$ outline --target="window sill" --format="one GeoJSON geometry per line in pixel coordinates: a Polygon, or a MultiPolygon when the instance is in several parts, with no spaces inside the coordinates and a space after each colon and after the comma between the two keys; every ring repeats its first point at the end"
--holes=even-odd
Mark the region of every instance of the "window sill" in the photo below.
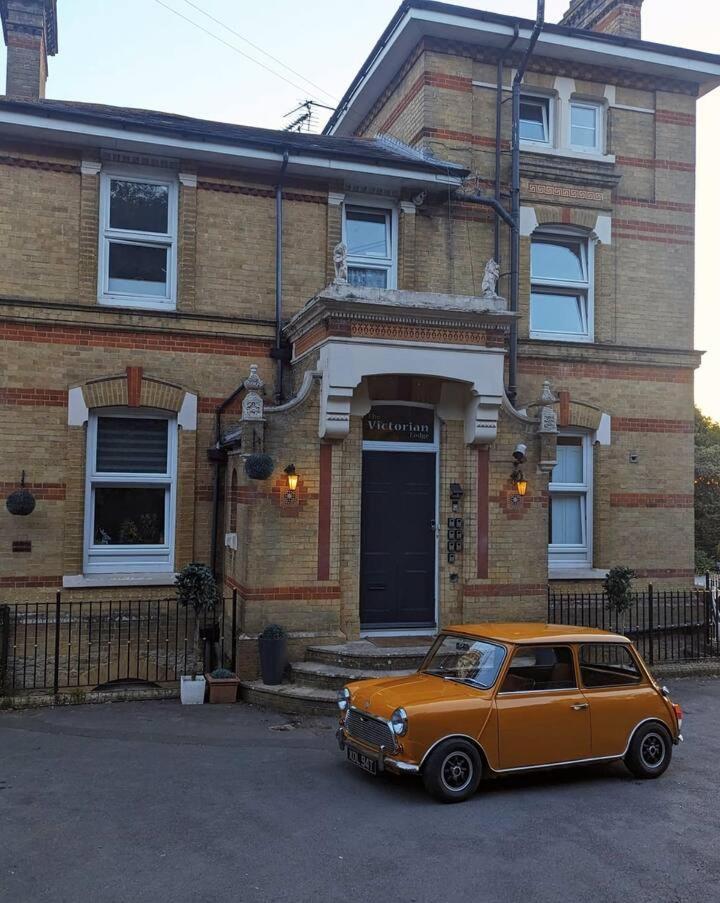
{"type": "Polygon", "coordinates": [[[147,573],[99,574],[69,575],[63,576],[62,588],[84,588],[150,586],[174,586],[176,575],[173,571],[165,573],[147,573]]]}
{"type": "Polygon", "coordinates": [[[594,343],[594,336],[584,336],[578,335],[557,333],[559,334],[534,332],[531,331],[528,336],[530,339],[547,342],[579,343],[584,344],[590,344],[594,343]]]}
{"type": "Polygon", "coordinates": [[[106,295],[98,298],[98,304],[102,306],[137,309],[156,311],[168,311],[173,312],[177,309],[175,301],[169,300],[159,301],[147,300],[130,296],[126,297],[118,296],[106,295]]]}
{"type": "Polygon", "coordinates": [[[566,158],[577,160],[581,160],[611,164],[615,163],[616,159],[614,154],[600,154],[596,152],[576,150],[571,148],[564,148],[547,146],[521,140],[520,145],[521,151],[566,158]]]}
{"type": "Polygon", "coordinates": [[[548,580],[603,580],[607,575],[608,571],[601,568],[581,567],[573,568],[569,567],[563,568],[558,567],[554,568],[551,566],[548,572],[548,580]]]}

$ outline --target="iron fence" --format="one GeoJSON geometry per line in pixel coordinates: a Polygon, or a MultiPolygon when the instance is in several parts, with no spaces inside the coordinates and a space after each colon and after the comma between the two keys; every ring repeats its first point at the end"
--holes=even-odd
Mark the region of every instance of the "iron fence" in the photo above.
{"type": "Polygon", "coordinates": [[[54,602],[19,602],[0,605],[0,694],[11,695],[17,691],[83,689],[138,684],[162,685],[178,681],[181,674],[200,673],[222,665],[236,666],[237,594],[217,605],[196,615],[192,608],[180,605],[176,598],[115,600],[65,601],[59,591],[54,602]]]}
{"type": "Polygon", "coordinates": [[[718,606],[720,594],[720,583],[712,589],[708,580],[706,589],[657,590],[650,583],[646,590],[632,592],[629,606],[623,613],[610,608],[605,592],[575,593],[558,593],[548,589],[548,621],[553,623],[595,627],[623,634],[632,640],[645,660],[650,664],[699,660],[720,654],[718,606]]]}

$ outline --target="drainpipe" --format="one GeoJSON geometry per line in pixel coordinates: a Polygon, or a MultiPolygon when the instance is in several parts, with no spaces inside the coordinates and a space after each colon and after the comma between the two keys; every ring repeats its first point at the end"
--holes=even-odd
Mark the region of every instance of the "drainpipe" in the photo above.
{"type": "MultiPolygon", "coordinates": [[[[511,168],[511,215],[514,225],[511,231],[511,262],[510,309],[513,313],[518,311],[519,289],[520,232],[520,142],[519,129],[520,107],[520,88],[529,61],[544,25],[545,0],[538,0],[536,20],[529,43],[514,77],[512,87],[512,145],[511,168]]],[[[509,399],[514,407],[517,397],[517,351],[518,347],[517,322],[513,321],[510,327],[508,390],[509,399]]]]}
{"type": "MultiPolygon", "coordinates": [[[[275,194],[276,229],[275,302],[276,336],[275,346],[271,351],[271,355],[277,362],[275,397],[276,403],[282,400],[282,384],[284,352],[281,347],[282,333],[282,237],[283,215],[283,187],[285,173],[288,165],[289,151],[285,148],[275,194]]],[[[219,501],[221,478],[221,469],[226,459],[226,454],[222,447],[222,428],[221,423],[222,413],[244,390],[244,381],[215,409],[214,445],[208,452],[208,457],[214,464],[214,476],[213,480],[211,550],[210,555],[212,572],[217,579],[218,573],[217,561],[218,555],[219,501]]]]}
{"type": "Polygon", "coordinates": [[[275,194],[276,233],[275,252],[275,303],[276,337],[275,347],[270,355],[276,358],[276,382],[274,395],[276,404],[281,404],[283,396],[282,382],[283,374],[283,366],[285,355],[282,346],[282,324],[283,298],[282,294],[283,286],[282,280],[283,276],[282,268],[283,246],[283,188],[285,175],[288,164],[289,154],[287,148],[284,152],[275,194]]]}
{"type": "MultiPolygon", "coordinates": [[[[503,49],[498,59],[496,79],[497,86],[496,95],[496,136],[495,159],[495,180],[494,197],[496,202],[501,203],[502,199],[501,182],[503,106],[505,101],[503,97],[504,87],[504,62],[507,55],[519,38],[519,25],[516,21],[514,28],[514,33],[512,39],[503,49]]],[[[500,223],[496,217],[494,232],[494,259],[501,264],[500,243],[500,223]]]]}

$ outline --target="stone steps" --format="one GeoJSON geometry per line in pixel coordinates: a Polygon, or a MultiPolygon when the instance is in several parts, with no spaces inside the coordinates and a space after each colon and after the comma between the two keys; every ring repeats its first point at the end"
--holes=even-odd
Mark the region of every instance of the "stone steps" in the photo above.
{"type": "Polygon", "coordinates": [[[261,681],[241,681],[241,695],[245,701],[289,714],[315,715],[336,716],[339,712],[336,702],[336,691],[314,687],[300,686],[296,684],[284,684],[273,686],[266,685],[261,681]]]}
{"type": "Polygon", "coordinates": [[[321,715],[337,716],[336,693],[346,683],[357,680],[409,675],[414,672],[423,661],[431,640],[418,637],[418,645],[380,647],[366,640],[355,641],[340,645],[318,646],[307,647],[304,661],[292,663],[290,667],[290,682],[275,686],[264,685],[261,680],[241,682],[241,695],[246,701],[290,714],[321,715]]]}
{"type": "Polygon", "coordinates": [[[295,662],[291,666],[291,675],[294,684],[323,688],[337,691],[351,681],[376,678],[406,676],[413,673],[415,669],[393,670],[383,670],[352,668],[312,661],[295,662]]]}

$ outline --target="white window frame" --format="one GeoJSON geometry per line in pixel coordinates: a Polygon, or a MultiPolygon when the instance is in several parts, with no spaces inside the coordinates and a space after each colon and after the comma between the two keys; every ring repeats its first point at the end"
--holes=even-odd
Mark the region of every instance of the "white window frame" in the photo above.
{"type": "Polygon", "coordinates": [[[592,235],[584,231],[567,227],[562,228],[542,226],[531,234],[530,262],[530,299],[529,334],[531,338],[553,341],[590,343],[594,341],[594,294],[595,272],[595,241],[592,235]],[[533,290],[536,286],[540,289],[555,289],[560,293],[570,293],[574,290],[585,295],[586,300],[584,314],[585,330],[579,333],[571,332],[553,332],[536,328],[533,324],[533,313],[532,298],[533,290]],[[587,283],[578,281],[542,278],[534,276],[532,272],[532,242],[545,237],[558,240],[581,242],[585,248],[587,283]]]}
{"type": "Polygon", "coordinates": [[[158,310],[175,309],[177,290],[178,180],[177,173],[140,170],[136,168],[103,168],[100,175],[98,278],[98,300],[99,304],[158,310]],[[110,228],[110,184],[113,179],[162,185],[168,187],[168,233],[158,233],[110,228]],[[163,248],[167,248],[167,273],[166,292],[164,296],[118,292],[109,290],[109,250],[111,242],[163,248]]]}
{"type": "Polygon", "coordinates": [[[605,120],[603,104],[579,99],[571,99],[568,104],[568,128],[567,139],[568,147],[573,151],[577,153],[584,153],[596,155],[604,153],[604,126],[605,120]],[[595,142],[594,146],[577,145],[572,142],[572,116],[574,108],[588,109],[594,112],[595,118],[595,142]]]}
{"type": "Polygon", "coordinates": [[[522,90],[520,98],[521,103],[525,102],[542,104],[547,113],[546,122],[545,120],[546,139],[541,141],[520,136],[520,143],[532,147],[540,147],[549,148],[554,146],[555,112],[555,106],[556,98],[551,95],[522,90]]]}
{"type": "Polygon", "coordinates": [[[84,574],[155,573],[167,574],[174,571],[174,554],[177,486],[177,417],[162,411],[146,408],[139,410],[127,408],[101,408],[89,413],[87,430],[86,475],[84,524],[84,574]],[[138,487],[165,487],[165,542],[157,545],[118,545],[110,546],[94,543],[95,490],[97,486],[138,487]],[[165,419],[168,423],[168,459],[166,472],[154,474],[110,472],[96,472],[97,424],[100,417],[122,417],[130,419],[165,419]]]}
{"type": "Polygon", "coordinates": [[[348,270],[352,267],[380,270],[387,272],[386,289],[395,289],[397,285],[398,229],[398,214],[397,205],[390,203],[382,203],[376,199],[346,198],[343,208],[342,225],[342,239],[348,248],[348,270]],[[347,239],[347,215],[348,211],[360,210],[385,215],[388,232],[388,256],[384,258],[373,256],[358,256],[350,254],[347,239]]]}
{"type": "Polygon", "coordinates": [[[548,564],[551,571],[563,569],[583,569],[592,568],[593,554],[593,448],[590,434],[584,431],[567,429],[559,432],[559,437],[580,437],[582,441],[582,453],[584,481],[580,483],[552,483],[552,474],[548,489],[550,497],[564,495],[581,496],[581,524],[583,540],[580,544],[548,543],[548,564]]]}

